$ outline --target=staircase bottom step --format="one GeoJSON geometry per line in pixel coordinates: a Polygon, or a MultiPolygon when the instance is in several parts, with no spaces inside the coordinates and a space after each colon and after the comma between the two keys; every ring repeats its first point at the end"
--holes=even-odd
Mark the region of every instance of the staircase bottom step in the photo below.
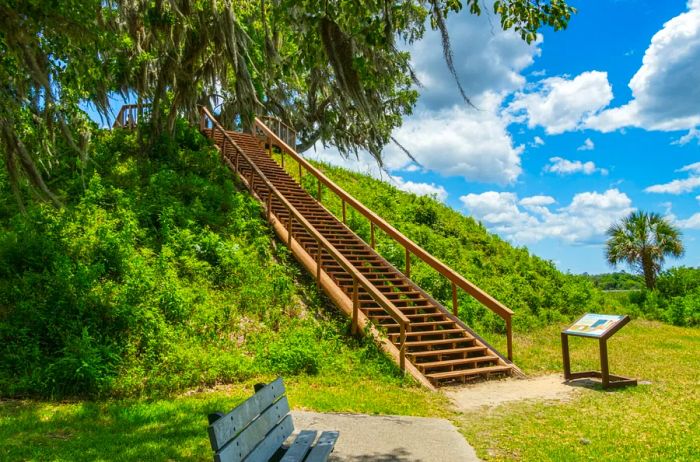
{"type": "Polygon", "coordinates": [[[493,373],[505,373],[512,370],[511,366],[488,366],[490,367],[485,367],[469,369],[464,369],[451,371],[426,374],[426,377],[433,381],[438,380],[443,380],[474,376],[485,375],[493,373]]]}

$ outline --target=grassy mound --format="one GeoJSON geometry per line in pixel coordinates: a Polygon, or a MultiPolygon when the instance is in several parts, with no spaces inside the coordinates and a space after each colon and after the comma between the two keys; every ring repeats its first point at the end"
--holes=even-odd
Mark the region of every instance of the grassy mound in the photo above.
{"type": "Polygon", "coordinates": [[[238,190],[207,140],[184,124],[179,126],[176,138],[140,143],[132,132],[96,132],[89,162],[81,166],[73,152],[58,155],[50,186],[64,198],[65,207],[59,209],[39,204],[30,205],[25,214],[19,213],[5,178],[0,180],[4,200],[0,205],[2,233],[0,237],[0,396],[117,396],[168,392],[194,386],[238,381],[261,374],[314,374],[326,367],[341,374],[350,370],[401,382],[394,368],[371,344],[359,344],[347,339],[347,321],[329,316],[312,285],[304,279],[283,246],[276,247],[257,203],[246,193],[238,190]]]}

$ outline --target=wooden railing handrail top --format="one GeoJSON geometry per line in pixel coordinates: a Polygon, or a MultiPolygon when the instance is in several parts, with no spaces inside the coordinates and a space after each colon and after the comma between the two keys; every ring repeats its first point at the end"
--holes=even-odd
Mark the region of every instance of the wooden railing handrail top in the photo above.
{"type": "Polygon", "coordinates": [[[256,124],[267,136],[271,137],[290,155],[301,164],[325,185],[356,210],[378,226],[391,237],[407,249],[460,288],[468,293],[488,308],[504,319],[512,317],[513,311],[432,255],[411,240],[336,184],[281,139],[268,127],[260,119],[256,118],[256,124]]]}
{"type": "Polygon", "coordinates": [[[363,287],[372,297],[376,301],[391,315],[394,320],[405,328],[410,325],[409,319],[387,298],[334,247],[324,236],[319,233],[291,203],[287,200],[267,178],[254,162],[245,153],[230,136],[206,107],[201,106],[201,110],[216,126],[237,151],[250,165],[252,169],[256,172],[270,192],[276,196],[295,218],[340,265],[358,281],[359,285],[363,287]]]}

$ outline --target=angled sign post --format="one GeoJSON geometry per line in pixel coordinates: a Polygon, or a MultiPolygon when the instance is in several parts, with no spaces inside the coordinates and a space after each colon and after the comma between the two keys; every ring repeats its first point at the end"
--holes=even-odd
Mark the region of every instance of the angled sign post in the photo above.
{"type": "Polygon", "coordinates": [[[608,315],[587,313],[570,326],[561,332],[561,338],[565,381],[569,381],[581,378],[600,378],[603,388],[613,388],[631,385],[637,385],[637,380],[610,374],[608,362],[607,340],[630,321],[629,315],[608,315]],[[575,336],[599,339],[601,371],[571,372],[568,336],[575,336]]]}

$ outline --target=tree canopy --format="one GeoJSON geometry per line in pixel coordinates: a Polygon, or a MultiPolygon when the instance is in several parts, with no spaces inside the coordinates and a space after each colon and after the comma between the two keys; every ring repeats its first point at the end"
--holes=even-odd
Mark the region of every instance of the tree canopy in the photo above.
{"type": "Polygon", "coordinates": [[[607,232],[609,238],[606,249],[606,257],[609,263],[613,265],[624,261],[634,270],[643,275],[648,289],[654,289],[656,280],[666,256],[681,257],[685,251],[681,239],[681,232],[659,214],[636,211],[609,228],[607,232]]]}
{"type": "Polygon", "coordinates": [[[526,42],[533,42],[540,27],[565,28],[574,9],[562,0],[501,0],[489,3],[478,0],[372,0],[359,2],[352,0],[205,0],[67,0],[53,3],[40,0],[0,0],[0,146],[9,175],[15,187],[24,177],[38,196],[58,204],[60,200],[46,183],[57,143],[66,143],[77,152],[76,167],[83,168],[89,136],[88,121],[80,105],[93,105],[105,119],[110,116],[109,95],[116,92],[152,104],[152,131],[172,130],[176,116],[194,117],[198,104],[208,105],[214,95],[221,101],[220,113],[224,122],[247,126],[256,114],[278,115],[297,130],[302,150],[318,141],[335,145],[344,156],[365,148],[381,163],[381,149],[391,141],[391,133],[416,104],[418,81],[410,65],[410,55],[398,47],[422,38],[428,26],[441,32],[445,60],[465,101],[469,102],[456,75],[445,18],[465,8],[472,14],[480,14],[483,7],[493,8],[504,29],[515,29],[526,42]]]}

